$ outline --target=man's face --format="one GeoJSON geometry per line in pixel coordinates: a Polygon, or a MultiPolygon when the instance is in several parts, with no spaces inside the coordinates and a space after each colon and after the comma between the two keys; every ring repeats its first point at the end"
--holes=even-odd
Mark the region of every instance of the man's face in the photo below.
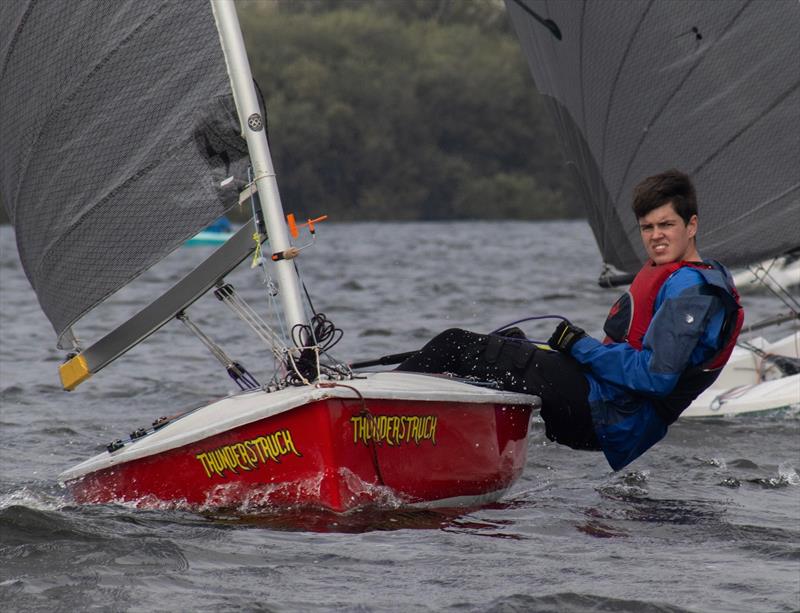
{"type": "Polygon", "coordinates": [[[649,257],[657,264],[662,264],[685,260],[694,260],[699,259],[693,238],[697,230],[697,218],[695,214],[687,224],[676,212],[671,201],[666,204],[652,211],[638,220],[640,231],[644,246],[649,257]]]}

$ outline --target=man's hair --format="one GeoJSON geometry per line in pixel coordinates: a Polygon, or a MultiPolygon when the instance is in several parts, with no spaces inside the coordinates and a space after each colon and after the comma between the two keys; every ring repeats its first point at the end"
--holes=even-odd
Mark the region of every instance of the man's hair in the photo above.
{"type": "Polygon", "coordinates": [[[697,202],[695,189],[688,175],[675,169],[671,169],[662,173],[645,178],[634,188],[632,208],[638,220],[653,211],[671,201],[677,214],[687,223],[691,220],[692,216],[697,214],[697,202]]]}

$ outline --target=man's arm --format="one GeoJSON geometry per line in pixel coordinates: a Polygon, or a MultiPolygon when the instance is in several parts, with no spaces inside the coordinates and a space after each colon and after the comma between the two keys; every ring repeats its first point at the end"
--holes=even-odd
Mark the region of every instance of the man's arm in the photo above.
{"type": "Polygon", "coordinates": [[[572,346],[571,353],[580,363],[589,367],[594,376],[624,387],[634,392],[659,396],[669,394],[686,368],[701,363],[715,352],[724,316],[721,300],[712,294],[705,292],[705,282],[697,272],[683,267],[666,282],[660,293],[658,307],[645,336],[641,350],[637,350],[626,343],[603,344],[592,337],[581,338],[572,346]]]}

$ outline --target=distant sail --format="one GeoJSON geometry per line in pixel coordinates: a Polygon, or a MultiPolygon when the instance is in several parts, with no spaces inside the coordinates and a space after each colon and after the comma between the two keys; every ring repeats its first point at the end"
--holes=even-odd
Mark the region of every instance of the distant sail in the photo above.
{"type": "Polygon", "coordinates": [[[800,245],[800,4],[795,0],[754,0],[717,2],[657,0],[573,1],[505,0],[537,87],[549,104],[583,196],[590,224],[605,261],[628,272],[636,271],[645,257],[630,204],[633,186],[644,177],[674,167],[690,174],[697,185],[700,210],[700,252],[734,267],[790,251],[800,245]]]}
{"type": "Polygon", "coordinates": [[[118,0],[111,2],[16,1],[0,2],[0,196],[14,225],[22,264],[44,311],[59,336],[83,314],[223,214],[236,200],[235,181],[222,184],[231,174],[241,176],[246,155],[213,16],[208,1],[118,0]]]}

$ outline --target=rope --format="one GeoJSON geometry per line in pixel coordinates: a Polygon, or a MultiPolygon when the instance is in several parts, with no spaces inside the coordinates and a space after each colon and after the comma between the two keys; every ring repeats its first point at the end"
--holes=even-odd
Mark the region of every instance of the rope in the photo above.
{"type": "Polygon", "coordinates": [[[294,345],[301,353],[296,361],[294,356],[289,354],[291,369],[295,372],[287,374],[287,382],[291,384],[307,383],[309,379],[315,380],[320,378],[324,375],[330,377],[352,377],[352,372],[350,368],[331,357],[327,352],[341,340],[343,332],[339,329],[322,313],[315,313],[310,324],[296,324],[291,331],[291,339],[294,345]],[[320,357],[323,353],[331,360],[332,364],[323,364],[320,357]]]}
{"type": "MultiPolygon", "coordinates": [[[[352,386],[335,382],[325,382],[316,384],[318,388],[327,388],[340,387],[348,389],[354,392],[358,398],[361,404],[361,411],[359,415],[363,417],[368,417],[374,419],[374,417],[368,409],[364,397],[358,389],[352,386]]],[[[385,486],[385,482],[383,478],[379,463],[377,452],[377,445],[374,439],[370,437],[370,446],[372,458],[377,480],[379,485],[385,486]]]]}
{"type": "MultiPolygon", "coordinates": [[[[504,325],[491,332],[490,334],[496,334],[512,326],[529,321],[549,319],[557,319],[568,322],[569,320],[563,316],[549,314],[547,315],[527,317],[504,325]]],[[[538,345],[548,345],[547,341],[542,341],[526,338],[527,341],[538,345]]]]}

